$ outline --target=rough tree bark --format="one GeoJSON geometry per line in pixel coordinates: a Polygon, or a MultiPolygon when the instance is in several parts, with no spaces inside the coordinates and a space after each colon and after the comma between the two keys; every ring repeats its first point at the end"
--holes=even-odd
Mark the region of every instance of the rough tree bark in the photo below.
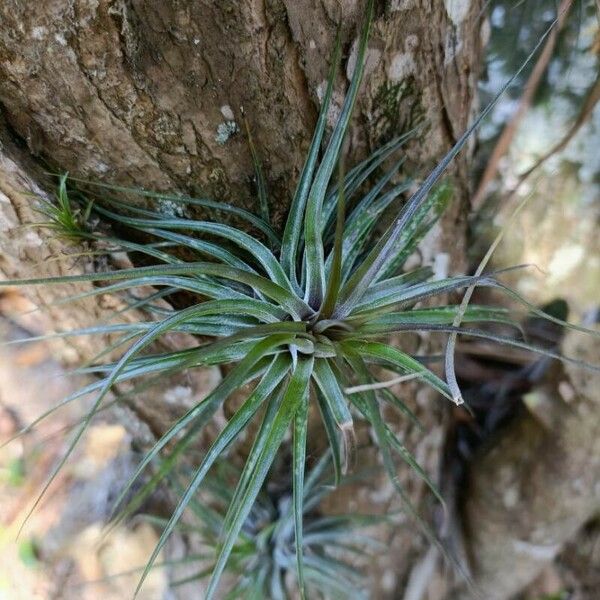
{"type": "MultiPolygon", "coordinates": [[[[597,393],[600,375],[569,365],[563,374],[560,369],[556,380],[526,397],[527,413],[508,427],[497,442],[480,454],[471,466],[463,510],[470,550],[474,584],[490,600],[504,600],[513,596],[529,584],[544,567],[557,556],[565,543],[573,539],[582,525],[597,515],[600,510],[600,403],[597,393]]],[[[595,365],[599,364],[600,354],[597,339],[572,333],[565,342],[565,353],[595,365]]],[[[452,596],[453,600],[472,598],[472,591],[460,590],[452,596]]]]}
{"type": "MultiPolygon", "coordinates": [[[[33,6],[25,0],[6,0],[0,4],[0,273],[7,277],[42,276],[98,267],[92,262],[44,261],[44,257],[61,255],[61,244],[43,231],[20,226],[36,220],[30,191],[42,195],[49,191],[44,169],[118,183],[208,196],[254,209],[251,161],[247,143],[240,130],[242,106],[265,166],[276,222],[281,223],[311,137],[340,18],[345,55],[334,93],[333,122],[353,69],[357,34],[363,3],[352,0],[250,0],[243,2],[204,0],[41,0],[33,6]]],[[[365,80],[353,124],[349,148],[351,162],[390,137],[408,130],[420,113],[428,120],[429,130],[408,146],[408,169],[425,170],[448,149],[464,129],[476,107],[476,88],[485,28],[479,0],[388,0],[377,3],[377,15],[369,46],[365,80]]],[[[373,569],[373,597],[418,597],[428,559],[420,560],[428,546],[409,524],[387,534],[390,550],[373,569]]],[[[455,202],[422,255],[429,262],[440,250],[450,253],[451,272],[464,268],[468,152],[453,167],[458,191],[455,202]]],[[[397,425],[429,470],[436,470],[443,434],[444,410],[430,397],[409,387],[405,388],[430,431],[425,438],[404,423],[397,425]]],[[[101,304],[107,299],[88,300],[66,308],[49,304],[69,290],[31,291],[33,300],[44,308],[50,326],[84,326],[114,307],[101,304]]],[[[138,418],[156,436],[169,424],[160,392],[133,406],[138,418]]],[[[378,511],[392,505],[392,491],[382,483],[375,490],[361,489],[355,504],[378,511]]],[[[219,375],[206,372],[187,384],[196,400],[219,375]]],[[[100,339],[75,345],[79,359],[89,357],[107,342],[100,339]]],[[[408,489],[417,504],[425,505],[423,488],[413,482],[408,489]]],[[[336,508],[354,502],[341,497],[336,508]]],[[[180,337],[171,341],[176,345],[187,342],[180,337]]]]}

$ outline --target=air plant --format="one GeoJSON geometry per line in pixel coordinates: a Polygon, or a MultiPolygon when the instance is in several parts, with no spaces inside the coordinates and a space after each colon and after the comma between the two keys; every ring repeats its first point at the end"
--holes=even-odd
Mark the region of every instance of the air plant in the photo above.
{"type": "MultiPolygon", "coordinates": [[[[100,378],[63,401],[63,405],[94,391],[95,401],[49,480],[58,472],[117,383],[210,365],[233,365],[219,385],[172,425],[142,459],[118,500],[122,503],[145,470],[161,457],[159,468],[121,514],[130,514],[144,497],[168,474],[230,394],[253,381],[254,387],[203,456],[182,494],[141,577],[140,586],[167,540],[217,460],[229,449],[253,420],[261,421],[222,523],[222,538],[208,585],[207,598],[212,598],[288,431],[292,429],[292,512],[299,588],[303,595],[309,570],[304,561],[305,470],[309,404],[320,412],[338,482],[355,454],[354,424],[357,417],[370,423],[386,471],[402,498],[405,494],[398,481],[396,459],[404,460],[440,496],[416,461],[382,417],[381,406],[386,403],[407,414],[409,409],[390,389],[392,383],[413,378],[427,384],[450,402],[463,402],[454,378],[452,358],[446,359],[448,384],[422,361],[388,342],[391,333],[430,331],[479,337],[535,351],[565,361],[578,362],[520,340],[463,324],[515,324],[507,310],[463,304],[427,307],[424,302],[472,286],[491,286],[507,292],[536,310],[492,275],[456,276],[435,280],[428,266],[404,272],[403,265],[451,198],[451,187],[435,183],[494,104],[488,106],[401,208],[387,229],[381,229],[381,215],[411,186],[409,180],[397,181],[401,160],[380,176],[379,168],[403,147],[414,132],[395,138],[339,178],[335,175],[361,81],[373,8],[370,0],[360,37],[356,65],[345,100],[322,155],[321,151],[341,47],[338,40],[318,122],[281,236],[268,221],[266,185],[257,186],[262,216],[219,202],[95,184],[105,195],[125,191],[178,206],[224,210],[244,223],[245,230],[214,221],[201,220],[123,204],[108,196],[93,205],[97,216],[144,234],[147,244],[105,237],[80,229],[81,239],[102,239],[155,260],[156,264],[109,272],[19,281],[1,281],[0,285],[41,285],[101,281],[111,284],[75,297],[122,292],[149,285],[160,291],[135,303],[150,315],[147,322],[102,325],[57,335],[122,334],[118,344],[131,344],[118,361],[81,369],[100,378]],[[158,354],[147,353],[152,343],[172,331],[200,336],[197,347],[158,354]],[[167,308],[155,301],[184,291],[195,300],[183,309],[167,308]],[[188,261],[169,251],[172,247],[184,249],[201,260],[188,261]],[[399,374],[391,381],[378,381],[382,367],[399,374]]],[[[265,183],[257,160],[257,181],[265,183]]],[[[511,84],[516,72],[497,97],[511,84]]]]}
{"type": "Polygon", "coordinates": [[[69,197],[67,186],[68,175],[65,174],[60,177],[57,191],[55,195],[55,203],[45,198],[38,198],[39,202],[35,210],[47,220],[43,222],[34,224],[37,226],[42,226],[55,232],[57,236],[66,241],[80,242],[92,209],[92,203],[88,202],[84,211],[74,207],[69,197]]]}
{"type": "MultiPolygon", "coordinates": [[[[392,521],[392,515],[326,514],[319,507],[337,488],[367,480],[369,473],[365,471],[344,477],[335,487],[330,454],[328,450],[311,467],[307,473],[303,501],[304,536],[302,549],[305,565],[305,581],[307,592],[311,598],[340,599],[349,597],[363,599],[368,597],[365,587],[367,583],[363,568],[376,550],[383,550],[386,546],[369,534],[368,528],[392,521]]],[[[297,589],[296,553],[291,481],[276,481],[261,489],[233,546],[225,574],[228,585],[222,585],[221,597],[227,599],[244,598],[282,600],[294,597],[297,589]]],[[[206,479],[201,492],[191,499],[184,516],[174,529],[193,546],[180,558],[172,558],[156,562],[153,568],[166,568],[170,570],[169,579],[172,588],[196,582],[205,582],[212,572],[222,539],[221,535],[228,506],[234,497],[232,483],[240,474],[239,469],[227,460],[218,460],[206,479]],[[185,568],[185,576],[179,569],[185,568]]],[[[167,485],[171,492],[180,493],[193,471],[184,466],[168,476],[167,485]]],[[[146,521],[161,531],[168,523],[168,519],[143,513],[136,515],[136,521],[146,521]]],[[[101,583],[108,580],[141,572],[145,567],[141,566],[85,584],[101,583]]]]}
{"type": "MultiPolygon", "coordinates": [[[[309,598],[365,598],[365,578],[359,566],[376,550],[383,546],[365,532],[365,528],[385,521],[389,517],[374,515],[346,514],[327,515],[320,512],[318,506],[334,489],[331,468],[331,455],[327,451],[307,473],[303,494],[304,535],[302,549],[305,566],[305,584],[309,598]]],[[[229,588],[221,593],[222,598],[249,598],[278,600],[293,597],[297,561],[294,534],[294,512],[292,506],[292,491],[288,481],[288,486],[261,489],[232,548],[230,559],[225,572],[230,583],[229,588]]],[[[219,461],[205,483],[203,494],[190,499],[185,523],[180,523],[177,528],[183,534],[191,534],[198,538],[199,552],[165,563],[171,566],[185,565],[190,574],[178,579],[176,570],[171,585],[175,587],[195,581],[205,581],[212,573],[221,538],[227,508],[233,499],[232,476],[240,474],[231,464],[219,461]]],[[[147,515],[147,520],[163,530],[168,520],[147,515]]],[[[181,490],[182,477],[178,476],[168,484],[172,490],[181,490]]],[[[343,479],[340,486],[355,482],[358,478],[354,476],[343,479]]]]}

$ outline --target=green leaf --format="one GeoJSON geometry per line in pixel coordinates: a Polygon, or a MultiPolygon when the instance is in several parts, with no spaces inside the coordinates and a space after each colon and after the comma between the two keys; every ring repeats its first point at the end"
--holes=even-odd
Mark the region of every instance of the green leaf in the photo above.
{"type": "MultiPolygon", "coordinates": [[[[359,328],[360,333],[388,333],[393,331],[418,329],[422,326],[435,325],[451,325],[459,311],[458,305],[412,310],[390,313],[371,319],[359,328]]],[[[468,322],[493,323],[510,325],[520,330],[520,326],[517,322],[510,318],[508,310],[479,306],[471,306],[465,312],[463,321],[468,322]]]]}
{"type": "MultiPolygon", "coordinates": [[[[382,455],[384,467],[390,480],[401,497],[405,506],[411,515],[419,524],[423,530],[433,542],[445,552],[435,535],[415,509],[399,481],[391,452],[390,442],[399,451],[403,458],[431,488],[444,507],[445,503],[436,488],[425,473],[406,451],[402,445],[392,433],[382,419],[374,392],[366,392],[352,398],[359,409],[373,426],[378,446],[382,455]]],[[[364,377],[369,373],[361,355],[350,352],[346,357],[349,363],[358,375],[364,377]]]]}
{"type": "Polygon", "coordinates": [[[554,27],[557,21],[555,19],[519,68],[505,83],[494,98],[478,116],[430,173],[418,190],[409,200],[398,216],[381,238],[343,288],[341,294],[341,301],[334,316],[339,319],[347,316],[361,299],[371,284],[378,276],[382,268],[388,261],[393,253],[398,239],[415,216],[426,199],[435,184],[465,145],[473,133],[480,125],[484,118],[489,114],[508,88],[517,78],[534,56],[554,27]]]}
{"type": "Polygon", "coordinates": [[[489,276],[473,277],[465,276],[453,277],[414,285],[407,287],[404,275],[376,284],[366,293],[361,301],[353,309],[352,316],[359,315],[363,313],[380,311],[388,307],[393,307],[424,300],[424,299],[471,285],[483,286],[493,286],[494,282],[489,276]]]}
{"type": "Polygon", "coordinates": [[[455,333],[472,337],[481,338],[501,344],[519,348],[543,356],[557,360],[566,364],[571,364],[578,367],[596,372],[600,372],[600,366],[596,365],[561,354],[557,352],[505,336],[495,334],[480,330],[459,327],[443,326],[429,326],[429,330],[450,333],[455,333]]]}
{"type": "Polygon", "coordinates": [[[389,389],[384,388],[376,391],[376,394],[382,396],[384,400],[396,408],[410,419],[413,424],[423,433],[425,429],[422,423],[413,411],[389,389]]]}
{"type": "MultiPolygon", "coordinates": [[[[99,408],[102,401],[128,362],[138,353],[163,334],[173,327],[186,319],[196,311],[198,307],[190,307],[179,312],[163,321],[158,323],[139,340],[133,344],[129,350],[125,353],[102,383],[102,386],[89,411],[63,456],[52,470],[36,500],[27,514],[21,528],[23,527],[39,503],[58,473],[64,465],[88,427],[99,408]]],[[[212,348],[229,344],[232,338],[226,338],[211,344],[212,348]]],[[[268,325],[258,327],[262,331],[272,331],[273,327],[268,325]]],[[[274,324],[279,327],[284,324],[274,324]]]]}
{"type": "Polygon", "coordinates": [[[391,364],[400,369],[402,373],[414,374],[447,398],[452,399],[446,383],[415,359],[398,349],[380,342],[372,342],[357,340],[340,342],[340,344],[345,354],[357,355],[363,358],[371,358],[391,364]]]}
{"type": "Polygon", "coordinates": [[[182,260],[168,253],[158,249],[158,244],[164,245],[164,242],[156,243],[149,243],[143,244],[108,236],[102,236],[95,234],[86,234],[81,236],[84,239],[105,244],[112,244],[114,248],[107,249],[100,254],[111,254],[118,251],[123,251],[138,252],[158,259],[166,263],[173,264],[182,263],[182,260]]]}
{"type": "Polygon", "coordinates": [[[355,67],[349,89],[326,150],[309,192],[304,221],[305,253],[306,261],[306,299],[309,305],[316,309],[323,302],[325,290],[324,254],[322,236],[323,229],[325,225],[322,218],[323,203],[332,172],[338,160],[343,141],[349,125],[362,77],[369,34],[373,16],[373,0],[368,0],[366,14],[361,32],[355,67]]]}
{"type": "MultiPolygon", "coordinates": [[[[114,185],[100,182],[95,182],[77,178],[69,177],[71,181],[84,184],[88,186],[135,195],[158,200],[165,200],[185,205],[196,206],[226,212],[234,215],[249,223],[264,233],[275,245],[279,245],[279,239],[271,227],[260,218],[245,210],[223,202],[207,199],[202,199],[181,195],[166,194],[161,192],[153,192],[138,188],[114,185]]],[[[121,204],[105,198],[104,201],[108,201],[112,204],[121,204]]],[[[128,206],[129,210],[134,207],[128,206]]],[[[147,213],[152,214],[149,210],[147,213]]]]}
{"type": "Polygon", "coordinates": [[[437,221],[441,215],[446,209],[453,197],[453,187],[447,183],[442,183],[432,191],[415,213],[413,217],[407,224],[399,236],[387,262],[382,267],[381,272],[377,279],[383,279],[395,275],[413,253],[419,243],[437,221]],[[425,219],[432,211],[434,216],[425,223],[425,219]]]}
{"type": "Polygon", "coordinates": [[[188,291],[212,299],[230,299],[234,298],[245,299],[252,297],[203,276],[190,277],[168,276],[142,276],[124,280],[107,286],[98,287],[52,302],[48,306],[60,306],[87,298],[147,286],[157,287],[164,286],[183,291],[188,291]]]}
{"type": "Polygon", "coordinates": [[[214,441],[194,475],[163,531],[158,542],[147,563],[138,585],[139,589],[152,567],[164,545],[174,529],[193,496],[217,458],[221,455],[257,412],[264,400],[272,394],[290,368],[289,360],[283,357],[277,357],[269,369],[255,389],[230,420],[227,425],[214,441]]]}
{"type": "MultiPolygon", "coordinates": [[[[269,432],[280,407],[287,388],[287,383],[280,386],[271,397],[266,408],[259,430],[255,438],[246,460],[244,469],[242,472],[235,490],[229,503],[229,507],[239,503],[246,492],[251,481],[252,476],[267,442],[269,432]]],[[[224,521],[221,532],[229,531],[229,524],[224,521]]]]}
{"type": "MultiPolygon", "coordinates": [[[[145,231],[160,238],[174,242],[178,244],[182,247],[192,249],[199,253],[216,259],[224,263],[240,269],[255,272],[255,270],[246,262],[220,245],[207,241],[157,227],[156,228],[148,227],[145,231]]],[[[157,222],[162,225],[161,221],[157,222]]]]}
{"type": "Polygon", "coordinates": [[[321,311],[321,318],[326,318],[330,317],[336,303],[342,279],[342,267],[345,215],[345,201],[343,187],[343,161],[339,160],[339,169],[340,193],[337,202],[337,207],[336,226],[334,244],[333,250],[331,256],[331,264],[328,273],[328,278],[327,289],[321,311]]]}
{"type": "MultiPolygon", "coordinates": [[[[173,327],[173,331],[183,331],[199,335],[217,335],[226,336],[231,335],[237,331],[226,332],[229,330],[257,324],[253,319],[268,323],[277,323],[283,321],[286,315],[281,309],[269,303],[251,299],[230,299],[232,300],[209,301],[196,306],[196,316],[205,318],[193,318],[183,324],[173,327]]],[[[73,337],[92,335],[108,335],[121,332],[136,334],[141,334],[153,327],[155,322],[144,322],[110,324],[105,324],[62,332],[58,332],[6,342],[0,345],[14,345],[58,338],[73,337]]],[[[170,311],[166,314],[174,314],[178,311],[170,311]]]]}
{"type": "Polygon", "coordinates": [[[293,469],[293,502],[296,561],[299,593],[302,600],[306,597],[306,585],[304,571],[303,513],[304,493],[304,476],[306,457],[306,443],[308,423],[308,402],[309,396],[306,392],[299,405],[294,418],[293,449],[292,455],[293,469]]]}
{"type": "Polygon", "coordinates": [[[158,215],[158,219],[144,219],[127,217],[107,210],[97,208],[98,212],[128,226],[132,226],[144,231],[175,230],[179,229],[198,232],[216,236],[232,242],[253,256],[273,281],[282,287],[293,292],[289,279],[275,257],[267,247],[247,233],[228,225],[206,221],[199,221],[180,218],[168,218],[158,215]]]}
{"type": "Polygon", "coordinates": [[[241,282],[259,290],[267,296],[274,300],[296,317],[309,314],[313,311],[305,303],[290,292],[272,281],[261,276],[228,266],[204,262],[192,262],[182,264],[142,267],[109,272],[57,277],[27,279],[23,280],[0,280],[0,287],[20,285],[49,285],[97,281],[115,281],[146,277],[145,285],[153,285],[152,278],[168,275],[210,275],[241,282]]]}
{"type": "Polygon", "coordinates": [[[55,194],[56,204],[48,200],[35,194],[29,194],[37,199],[37,203],[34,207],[34,211],[46,217],[48,221],[40,223],[33,224],[53,230],[60,237],[69,242],[75,242],[87,236],[86,223],[89,213],[90,203],[83,214],[78,208],[74,208],[68,194],[66,183],[68,174],[64,174],[59,177],[58,192],[55,194]]]}
{"type": "Polygon", "coordinates": [[[440,492],[429,476],[419,464],[415,458],[406,448],[395,434],[390,429],[388,425],[385,425],[386,436],[393,449],[400,455],[402,459],[425,483],[446,511],[447,509],[446,504],[440,492]]]}
{"type": "MultiPolygon", "coordinates": [[[[239,318],[224,316],[222,317],[211,317],[196,320],[192,323],[186,323],[173,327],[172,332],[188,333],[194,335],[222,337],[229,336],[239,333],[244,328],[259,324],[255,320],[244,318],[239,318]]],[[[123,338],[129,341],[150,330],[153,326],[153,322],[133,323],[107,325],[51,334],[15,341],[9,343],[21,343],[39,340],[97,335],[109,335],[121,332],[126,332],[130,334],[123,338]]]]}
{"type": "Polygon", "coordinates": [[[341,53],[341,39],[340,32],[338,29],[326,90],[306,161],[304,165],[296,191],[292,200],[283,236],[281,248],[281,263],[297,292],[300,293],[297,275],[297,258],[299,241],[303,227],[305,208],[314,173],[316,166],[327,119],[333,88],[341,53]]]}
{"type": "Polygon", "coordinates": [[[523,296],[514,289],[500,281],[494,281],[495,286],[499,288],[518,302],[526,307],[530,312],[543,319],[570,330],[576,331],[597,337],[600,337],[600,331],[570,323],[562,319],[556,317],[546,312],[530,302],[523,296]]]}
{"type": "Polygon", "coordinates": [[[265,436],[264,443],[260,455],[253,464],[246,463],[245,469],[247,484],[242,494],[234,500],[230,506],[225,520],[226,534],[225,539],[218,556],[215,568],[211,577],[206,594],[206,599],[211,600],[214,596],[219,581],[231,553],[232,547],[257,496],[269,470],[286,431],[291,423],[298,408],[304,397],[308,392],[308,387],[313,365],[312,357],[300,357],[296,369],[291,377],[280,406],[269,429],[264,432],[265,436]]]}
{"type": "Polygon", "coordinates": [[[409,183],[401,183],[378,199],[376,187],[369,193],[353,213],[354,217],[348,224],[344,241],[344,256],[343,279],[347,279],[356,262],[366,247],[378,219],[383,212],[398,195],[408,189],[409,183]]]}
{"type": "Polygon", "coordinates": [[[138,464],[135,471],[121,491],[114,505],[119,505],[133,484],[151,462],[167,444],[189,425],[198,420],[204,423],[210,419],[220,404],[235,390],[245,384],[253,368],[270,349],[290,341],[290,336],[284,335],[273,335],[256,343],[248,353],[207,397],[201,402],[189,410],[186,414],[179,418],[157,442],[138,464]]]}
{"type": "Polygon", "coordinates": [[[334,419],[342,437],[344,448],[343,473],[347,472],[349,464],[353,456],[356,444],[353,421],[345,395],[327,359],[316,359],[314,366],[313,377],[323,396],[325,403],[334,419]]]}
{"type": "Polygon", "coordinates": [[[334,482],[336,486],[340,483],[342,475],[342,462],[339,436],[336,422],[329,405],[323,393],[317,388],[317,400],[322,420],[328,441],[331,452],[334,469],[335,478],[334,482]]]}
{"type": "MultiPolygon", "coordinates": [[[[390,141],[376,150],[364,160],[350,170],[345,177],[344,184],[344,191],[345,197],[349,200],[360,188],[376,169],[382,165],[388,158],[396,152],[409,140],[414,137],[420,126],[418,126],[405,134],[390,141]]],[[[339,184],[332,188],[324,202],[324,207],[323,209],[325,226],[324,237],[328,238],[332,219],[335,212],[337,196],[339,191],[339,184]]],[[[356,207],[352,212],[356,212],[356,207]]]]}

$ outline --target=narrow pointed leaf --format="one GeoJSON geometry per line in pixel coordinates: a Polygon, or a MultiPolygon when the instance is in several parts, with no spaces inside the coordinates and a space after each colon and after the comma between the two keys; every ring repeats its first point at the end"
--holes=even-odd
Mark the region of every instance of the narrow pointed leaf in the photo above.
{"type": "Polygon", "coordinates": [[[305,393],[298,407],[294,420],[292,463],[293,467],[293,500],[294,526],[297,573],[299,593],[302,600],[306,599],[306,584],[304,570],[303,514],[304,490],[304,477],[306,457],[306,443],[308,423],[308,393],[305,393]]]}
{"type": "Polygon", "coordinates": [[[419,189],[410,199],[395,221],[382,237],[344,287],[342,291],[342,300],[335,316],[343,318],[349,314],[355,305],[363,296],[365,292],[376,278],[390,257],[398,239],[428,196],[432,188],[464,146],[473,133],[480,125],[484,118],[489,114],[508,88],[512,84],[535,55],[557,23],[556,18],[540,38],[534,48],[514,74],[508,79],[494,98],[478,116],[473,123],[462,135],[427,177],[419,189]]]}
{"type": "Polygon", "coordinates": [[[138,587],[142,585],[163,547],[204,478],[215,461],[226,449],[256,413],[262,403],[282,380],[289,368],[289,362],[286,358],[278,357],[273,363],[258,385],[228,423],[213,443],[201,463],[171,516],[161,535],[159,540],[147,563],[139,583],[138,587]]]}
{"type": "Polygon", "coordinates": [[[344,453],[343,472],[345,473],[353,456],[356,444],[354,432],[353,420],[348,406],[348,402],[340,385],[337,378],[331,368],[327,359],[315,359],[313,377],[322,394],[331,414],[334,418],[341,434],[344,445],[344,453]]]}
{"type": "Polygon", "coordinates": [[[293,419],[298,407],[307,393],[313,364],[312,357],[307,358],[301,357],[295,371],[291,377],[280,407],[267,434],[265,444],[259,457],[249,477],[247,487],[236,503],[230,506],[226,517],[227,531],[223,545],[220,550],[214,570],[206,592],[206,600],[214,598],[217,586],[229,557],[234,544],[246,518],[249,513],[270,468],[286,431],[293,419]]]}
{"type": "Polygon", "coordinates": [[[183,195],[177,195],[148,191],[141,188],[135,188],[108,184],[106,183],[89,181],[72,177],[68,177],[72,181],[101,189],[133,194],[158,200],[173,202],[184,205],[197,206],[214,210],[226,212],[234,215],[249,223],[264,233],[271,239],[273,243],[278,244],[279,240],[272,228],[260,218],[253,214],[245,210],[223,202],[207,199],[203,199],[195,198],[183,195]]]}
{"type": "Polygon", "coordinates": [[[278,261],[268,248],[248,234],[240,230],[225,224],[179,218],[144,219],[127,217],[104,209],[97,209],[100,214],[107,216],[121,223],[144,230],[185,230],[198,232],[223,238],[235,244],[253,256],[274,282],[290,291],[293,291],[289,280],[278,261]]]}
{"type": "Polygon", "coordinates": [[[341,453],[340,452],[340,443],[339,434],[336,421],[331,411],[329,404],[326,400],[322,392],[317,387],[317,398],[319,409],[331,452],[335,478],[334,482],[336,486],[340,483],[343,469],[341,453]]]}
{"type": "Polygon", "coordinates": [[[386,344],[379,342],[358,341],[342,342],[342,346],[346,352],[365,358],[370,358],[393,364],[403,372],[409,374],[413,373],[426,382],[447,398],[451,398],[447,384],[419,362],[400,350],[386,344]]]}
{"type": "MultiPolygon", "coordinates": [[[[399,137],[393,139],[376,150],[367,158],[351,169],[345,177],[344,186],[344,194],[349,202],[352,197],[375,171],[379,167],[389,158],[401,148],[407,141],[414,137],[417,132],[420,128],[418,126],[399,137]]],[[[324,238],[328,239],[335,210],[336,200],[339,189],[338,185],[332,187],[325,200],[323,209],[325,226],[324,233],[324,238]]]]}
{"type": "Polygon", "coordinates": [[[289,337],[284,335],[274,335],[256,343],[250,351],[223,380],[215,390],[200,403],[193,407],[174,424],[155,444],[138,464],[128,483],[121,491],[119,497],[115,503],[117,505],[121,502],[133,484],[151,462],[167,444],[189,425],[206,415],[210,417],[222,402],[235,390],[246,382],[246,378],[253,368],[266,353],[270,349],[289,341],[289,337]]]}
{"type": "Polygon", "coordinates": [[[361,32],[354,71],[348,92],[330,140],[309,192],[304,221],[305,251],[306,261],[306,293],[305,298],[308,304],[314,308],[318,307],[324,299],[325,289],[324,252],[322,237],[323,229],[325,225],[322,212],[324,199],[334,167],[339,158],[339,154],[348,128],[361,81],[364,68],[364,63],[368,39],[373,16],[373,0],[368,0],[364,22],[361,32]]]}
{"type": "MultiPolygon", "coordinates": [[[[109,272],[57,277],[28,279],[24,280],[0,280],[0,287],[20,285],[49,285],[96,281],[112,281],[127,280],[133,277],[159,277],[165,275],[211,275],[244,283],[259,290],[295,315],[310,314],[311,310],[305,303],[290,292],[270,280],[255,274],[231,267],[204,262],[189,263],[170,265],[161,265],[135,268],[109,272]]],[[[151,278],[146,284],[152,285],[151,278]]]]}
{"type": "Polygon", "coordinates": [[[453,196],[453,187],[447,183],[442,183],[430,193],[420,206],[399,236],[387,262],[382,267],[381,272],[377,279],[384,279],[397,273],[406,261],[413,253],[419,243],[437,221],[449,204],[453,196]],[[426,221],[427,217],[433,212],[433,217],[426,221]]]}
{"type": "Polygon", "coordinates": [[[317,162],[330,105],[338,65],[341,53],[341,36],[338,30],[326,90],[306,161],[294,196],[291,204],[283,236],[281,248],[281,264],[298,292],[300,289],[297,276],[297,260],[298,246],[302,230],[303,217],[308,196],[317,162]]]}
{"type": "Polygon", "coordinates": [[[340,191],[337,201],[337,208],[335,236],[331,264],[328,274],[327,290],[321,311],[321,318],[327,318],[331,315],[336,303],[342,279],[342,268],[344,233],[345,217],[345,212],[346,208],[343,187],[344,172],[343,169],[343,161],[339,160],[339,169],[340,191]]]}

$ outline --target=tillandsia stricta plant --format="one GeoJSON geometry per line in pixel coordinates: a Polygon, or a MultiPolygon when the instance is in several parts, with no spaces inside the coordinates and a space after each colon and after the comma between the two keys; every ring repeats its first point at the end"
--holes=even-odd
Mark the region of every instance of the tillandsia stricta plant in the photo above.
{"type": "MultiPolygon", "coordinates": [[[[369,536],[365,528],[390,519],[386,516],[378,515],[343,514],[329,515],[320,512],[319,505],[334,490],[331,466],[331,454],[327,451],[307,473],[303,493],[303,509],[304,531],[302,551],[305,564],[305,581],[308,598],[367,598],[365,589],[366,579],[360,567],[375,551],[384,549],[383,544],[369,536]]],[[[294,585],[297,576],[294,531],[294,515],[290,481],[281,485],[271,485],[260,491],[233,546],[226,572],[230,586],[220,594],[225,599],[249,598],[277,600],[293,597],[294,585]]],[[[219,460],[205,481],[203,492],[190,500],[186,519],[176,527],[183,534],[194,534],[199,541],[197,550],[179,560],[157,563],[156,567],[165,566],[174,567],[185,566],[188,574],[181,578],[175,569],[171,586],[175,587],[195,581],[205,581],[212,573],[221,538],[226,511],[233,498],[232,479],[239,477],[239,471],[227,462],[219,460]]],[[[186,477],[181,473],[169,481],[170,489],[182,491],[186,477]]],[[[143,517],[162,530],[168,524],[168,520],[149,515],[143,517]]],[[[354,483],[362,477],[361,475],[343,478],[339,485],[354,483]]]]}
{"type": "MultiPolygon", "coordinates": [[[[131,344],[117,362],[81,369],[100,378],[65,400],[63,404],[95,391],[94,404],[80,425],[63,459],[56,465],[42,494],[68,457],[116,383],[209,365],[233,365],[219,385],[172,425],[141,460],[118,500],[120,506],[145,470],[160,458],[158,469],[120,513],[121,518],[132,512],[163,477],[169,474],[201,430],[232,393],[251,381],[255,386],[205,453],[179,500],[141,577],[140,585],[213,465],[255,418],[261,422],[222,523],[222,536],[206,594],[211,599],[288,430],[292,430],[292,503],[296,564],[300,593],[304,594],[306,579],[303,524],[309,403],[314,403],[320,413],[330,447],[337,481],[348,467],[354,452],[354,420],[359,417],[370,424],[386,470],[398,493],[405,497],[397,478],[395,459],[405,460],[438,494],[422,469],[383,419],[380,409],[385,402],[409,414],[406,405],[390,391],[391,382],[376,379],[381,367],[398,372],[394,380],[419,379],[451,401],[462,403],[453,372],[446,373],[450,385],[418,359],[388,343],[392,332],[428,331],[475,336],[531,350],[566,361],[576,361],[530,345],[519,339],[465,326],[464,322],[514,324],[508,311],[467,304],[424,308],[423,302],[462,288],[493,286],[521,298],[491,275],[458,276],[435,280],[427,266],[404,273],[403,265],[441,212],[451,194],[449,186],[434,187],[445,169],[492,107],[488,105],[381,233],[379,220],[383,213],[409,186],[408,180],[394,184],[402,160],[377,179],[378,170],[410,137],[410,133],[389,142],[338,179],[336,172],[362,76],[374,4],[370,0],[360,37],[356,65],[342,109],[321,155],[341,44],[337,42],[328,84],[306,161],[291,202],[288,218],[281,236],[269,223],[266,184],[256,160],[260,216],[216,201],[134,190],[148,199],[162,201],[162,211],[126,205],[108,196],[112,193],[132,190],[96,183],[105,196],[92,208],[100,217],[142,233],[149,241],[145,244],[105,237],[80,229],[79,239],[99,240],[152,258],[157,264],[111,272],[21,281],[2,281],[0,285],[69,283],[103,281],[111,284],[81,295],[116,293],[150,285],[160,291],[134,302],[151,316],[147,322],[103,325],[57,335],[122,333],[118,343],[131,344]],[[202,337],[196,347],[162,354],[147,353],[152,343],[169,332],[185,332],[202,337]],[[254,235],[222,223],[185,217],[185,206],[227,211],[246,223],[254,235]],[[196,298],[186,309],[167,308],[155,300],[184,291],[196,298]],[[205,260],[188,262],[168,250],[179,247],[205,260]],[[364,193],[365,185],[375,177],[375,183],[364,193]],[[165,211],[166,204],[182,210],[165,211]]],[[[64,220],[71,238],[81,220],[64,220]]],[[[65,189],[59,215],[71,209],[65,189]]],[[[511,84],[518,71],[495,99],[511,84]]]]}

